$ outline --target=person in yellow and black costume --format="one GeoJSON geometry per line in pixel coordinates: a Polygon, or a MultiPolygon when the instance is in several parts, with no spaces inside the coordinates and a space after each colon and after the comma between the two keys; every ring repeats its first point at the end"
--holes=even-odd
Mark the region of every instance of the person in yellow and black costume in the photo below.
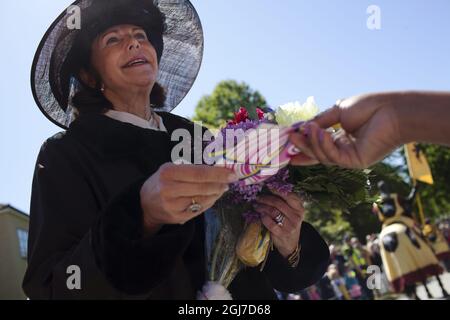
{"type": "Polygon", "coordinates": [[[382,224],[382,230],[380,234],[381,246],[381,256],[387,277],[393,288],[397,293],[404,292],[411,298],[419,299],[416,293],[416,284],[421,282],[424,286],[429,298],[433,298],[426,285],[426,280],[430,277],[435,276],[442,290],[444,297],[448,297],[448,294],[440,281],[439,276],[443,271],[436,256],[431,248],[423,237],[420,230],[416,227],[415,222],[411,215],[412,213],[412,204],[417,190],[416,187],[406,199],[395,193],[391,193],[386,183],[380,182],[378,186],[381,193],[381,199],[374,204],[374,211],[378,216],[382,224]]]}
{"type": "Polygon", "coordinates": [[[440,261],[444,264],[447,271],[450,271],[450,248],[444,236],[440,230],[433,224],[429,218],[427,218],[423,227],[422,232],[428,241],[439,261],[440,261]]]}

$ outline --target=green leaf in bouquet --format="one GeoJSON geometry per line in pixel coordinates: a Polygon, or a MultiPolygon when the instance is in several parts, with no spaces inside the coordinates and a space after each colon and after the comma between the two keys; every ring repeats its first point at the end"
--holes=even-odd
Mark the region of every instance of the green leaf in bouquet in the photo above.
{"type": "Polygon", "coordinates": [[[309,197],[314,200],[315,205],[319,206],[325,210],[334,209],[346,210],[357,205],[361,202],[367,201],[368,193],[367,191],[368,187],[367,183],[368,177],[364,171],[360,170],[356,170],[344,169],[336,167],[329,167],[321,165],[307,167],[289,167],[292,184],[294,182],[296,192],[303,192],[309,197]]]}
{"type": "Polygon", "coordinates": [[[250,105],[246,107],[246,109],[248,113],[249,118],[252,120],[258,120],[259,118],[257,113],[256,106],[252,105],[250,105]]]}
{"type": "Polygon", "coordinates": [[[330,183],[329,182],[326,186],[327,191],[330,193],[339,194],[339,191],[338,187],[334,184],[330,183]]]}

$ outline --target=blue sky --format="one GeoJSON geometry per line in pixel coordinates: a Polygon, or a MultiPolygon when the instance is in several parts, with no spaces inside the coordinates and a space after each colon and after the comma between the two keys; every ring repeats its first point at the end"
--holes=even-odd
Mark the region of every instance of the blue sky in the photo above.
{"type": "MultiPolygon", "coordinates": [[[[371,91],[413,89],[450,90],[450,1],[446,0],[309,0],[193,0],[203,24],[205,35],[205,55],[197,81],[188,95],[174,112],[186,116],[192,116],[196,104],[202,95],[210,93],[218,82],[225,79],[244,81],[264,95],[272,107],[294,100],[304,100],[312,94],[323,110],[339,98],[371,91]],[[366,12],[369,5],[377,5],[381,10],[381,30],[369,30],[365,24],[369,16],[366,12]]],[[[40,112],[34,102],[30,88],[30,68],[37,45],[49,25],[72,1],[60,0],[15,0],[2,3],[0,14],[0,29],[2,48],[0,52],[0,125],[0,203],[8,203],[28,213],[32,178],[36,157],[43,140],[62,130],[48,121],[40,112]]]]}

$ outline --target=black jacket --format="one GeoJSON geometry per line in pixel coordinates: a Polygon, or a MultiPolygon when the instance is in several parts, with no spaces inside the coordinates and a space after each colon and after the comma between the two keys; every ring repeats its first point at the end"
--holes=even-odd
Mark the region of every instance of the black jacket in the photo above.
{"type": "MultiPolygon", "coordinates": [[[[171,141],[171,132],[178,128],[184,128],[192,132],[194,125],[189,121],[169,113],[160,113],[169,133],[145,129],[98,114],[84,115],[72,123],[67,131],[56,134],[44,143],[37,159],[32,188],[28,257],[28,267],[23,283],[24,292],[32,299],[193,299],[206,280],[206,271],[204,253],[204,223],[202,215],[183,225],[165,225],[158,234],[150,238],[142,238],[142,215],[139,192],[143,182],[163,164],[171,161],[171,148],[179,141],[171,141]],[[71,274],[67,268],[72,265],[79,266],[81,273],[81,289],[68,290],[67,282],[71,274]]],[[[297,269],[290,269],[284,259],[274,250],[270,255],[264,271],[260,272],[255,268],[248,268],[240,272],[229,288],[235,299],[276,299],[273,289],[288,292],[297,291],[314,283],[324,274],[328,259],[328,247],[311,225],[304,222],[301,233],[301,249],[300,263],[297,269]]]]}

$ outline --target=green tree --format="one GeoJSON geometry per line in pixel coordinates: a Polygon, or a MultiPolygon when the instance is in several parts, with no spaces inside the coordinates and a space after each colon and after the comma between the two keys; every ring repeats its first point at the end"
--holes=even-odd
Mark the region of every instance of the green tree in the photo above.
{"type": "Polygon", "coordinates": [[[346,234],[350,234],[354,232],[354,230],[350,224],[346,219],[346,215],[340,210],[325,210],[322,208],[311,203],[311,206],[307,207],[307,211],[305,216],[305,220],[312,224],[319,232],[328,244],[335,243],[341,243],[343,238],[346,234]]]}
{"type": "Polygon", "coordinates": [[[423,203],[424,213],[426,217],[437,218],[441,216],[450,214],[450,148],[442,146],[420,144],[421,147],[429,163],[431,171],[433,176],[434,184],[432,185],[421,183],[419,191],[423,203]]]}
{"type": "Polygon", "coordinates": [[[233,119],[234,113],[241,107],[257,107],[264,108],[267,104],[265,99],[258,91],[251,89],[249,85],[245,83],[239,83],[233,80],[227,80],[219,83],[210,95],[203,96],[196,106],[195,113],[193,120],[203,122],[204,125],[211,128],[217,128],[221,126],[229,120],[233,119]]]}
{"type": "Polygon", "coordinates": [[[372,203],[361,203],[355,207],[350,209],[348,214],[344,214],[343,220],[344,220],[350,225],[354,235],[358,238],[364,243],[366,235],[379,233],[381,230],[381,224],[377,216],[372,213],[372,203]]]}

